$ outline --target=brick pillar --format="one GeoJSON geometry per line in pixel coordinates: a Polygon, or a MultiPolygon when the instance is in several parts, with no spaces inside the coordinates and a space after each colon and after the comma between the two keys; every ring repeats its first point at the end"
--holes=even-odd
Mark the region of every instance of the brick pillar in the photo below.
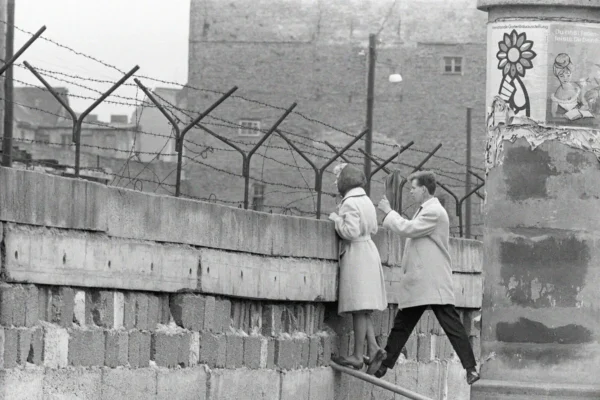
{"type": "Polygon", "coordinates": [[[484,266],[485,282],[482,324],[482,358],[494,352],[497,356],[482,367],[482,381],[473,386],[471,399],[538,398],[562,399],[600,398],[600,161],[600,1],[576,0],[479,0],[478,9],[488,12],[487,92],[486,204],[484,232],[484,266]]]}

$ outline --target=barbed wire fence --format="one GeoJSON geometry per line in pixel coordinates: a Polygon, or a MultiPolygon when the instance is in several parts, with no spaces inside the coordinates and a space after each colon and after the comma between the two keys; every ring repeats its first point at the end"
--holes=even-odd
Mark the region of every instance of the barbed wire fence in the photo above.
{"type": "MultiPolygon", "coordinates": [[[[441,143],[432,150],[419,148],[412,142],[402,147],[377,140],[372,141],[384,149],[396,150],[392,155],[368,154],[355,146],[367,132],[351,133],[295,110],[296,102],[286,108],[236,94],[237,86],[226,92],[167,81],[138,74],[138,65],[126,72],[115,66],[42,36],[43,28],[35,34],[16,27],[15,29],[32,36],[27,44],[2,66],[4,70],[11,66],[27,69],[40,82],[40,86],[17,80],[20,84],[50,93],[63,108],[57,113],[12,100],[13,104],[28,110],[52,115],[63,123],[62,128],[66,129],[70,118],[71,142],[45,140],[39,136],[11,138],[13,147],[23,145],[39,156],[28,155],[27,151],[13,161],[26,167],[57,171],[62,175],[101,181],[109,185],[143,191],[153,192],[246,208],[258,208],[289,215],[322,217],[322,196],[333,199],[337,197],[337,192],[324,190],[324,178],[333,176],[329,167],[339,160],[362,167],[365,154],[375,166],[368,180],[383,186],[384,182],[374,176],[381,171],[390,174],[391,165],[408,168],[411,172],[423,169],[430,160],[439,160],[456,165],[466,171],[466,165],[449,157],[438,154],[441,143]],[[86,77],[34,66],[27,62],[17,63],[17,58],[38,38],[120,73],[122,77],[116,81],[86,77]],[[97,129],[115,129],[114,124],[89,120],[88,116],[102,102],[136,109],[129,128],[131,135],[126,146],[99,145],[86,131],[97,129]],[[184,179],[182,175],[193,173],[195,169],[243,180],[243,190],[239,198],[220,198],[213,192],[205,196],[196,196],[181,189],[191,179],[184,179]],[[268,129],[248,127],[211,113],[230,98],[279,112],[281,117],[268,129]],[[142,80],[175,86],[182,89],[220,97],[203,112],[188,109],[172,102],[147,87],[142,80]],[[327,141],[284,128],[284,121],[292,115],[330,131],[340,133],[349,139],[341,151],[327,141]],[[95,97],[69,93],[68,97],[94,101],[83,113],[76,113],[65,100],[65,95],[57,92],[48,80],[70,85],[101,96],[95,97]],[[139,122],[147,109],[157,109],[172,127],[168,134],[144,131],[139,122]],[[276,204],[262,204],[258,207],[250,201],[250,182],[261,184],[270,189],[262,196],[279,194],[286,200],[276,204]],[[271,163],[282,170],[295,171],[297,181],[275,182],[264,178],[265,162],[271,163]],[[159,150],[144,151],[137,145],[147,137],[154,137],[165,142],[159,150]],[[240,129],[256,131],[258,142],[243,140],[234,135],[221,132],[240,129]],[[203,132],[222,144],[209,143],[186,137],[189,131],[203,132]],[[234,171],[208,159],[212,160],[222,157],[231,165],[233,157],[241,158],[241,167],[234,171]],[[403,161],[399,157],[405,152],[413,152],[413,157],[421,153],[422,161],[416,164],[403,161]],[[135,98],[114,93],[122,86],[136,87],[135,98]],[[262,158],[259,177],[251,167],[253,156],[262,158]],[[63,150],[59,162],[43,156],[59,149],[63,150]],[[112,85],[106,92],[92,87],[92,82],[112,85]],[[82,165],[82,154],[87,161],[96,156],[96,166],[82,165]],[[315,181],[311,184],[303,173],[312,173],[315,181]],[[104,164],[109,164],[115,168],[101,168],[100,158],[104,164]],[[303,159],[309,166],[300,166],[299,158],[303,159]],[[306,204],[312,205],[312,209],[302,208],[306,204]],[[177,159],[174,163],[162,159],[177,159]],[[143,156],[150,158],[142,162],[143,156]]],[[[483,199],[481,191],[485,182],[475,171],[481,172],[482,168],[474,167],[468,172],[480,180],[475,188],[463,196],[458,195],[465,187],[465,173],[428,165],[440,178],[439,186],[454,199],[458,225],[450,228],[457,236],[463,236],[463,203],[474,194],[483,199]]],[[[409,204],[399,209],[405,213],[413,204],[409,204]]],[[[210,186],[216,179],[207,179],[206,185],[210,186]]]]}

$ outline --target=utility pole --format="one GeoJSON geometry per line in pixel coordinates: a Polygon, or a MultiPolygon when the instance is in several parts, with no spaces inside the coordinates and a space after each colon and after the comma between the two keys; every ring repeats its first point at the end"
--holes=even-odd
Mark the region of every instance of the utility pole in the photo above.
{"type": "MultiPolygon", "coordinates": [[[[4,134],[2,148],[2,166],[10,167],[12,163],[13,127],[13,109],[14,105],[13,100],[13,65],[8,67],[5,73],[4,92],[5,102],[4,115],[4,134]]],[[[7,21],[5,62],[9,60],[14,56],[14,33],[15,11],[15,0],[7,0],[7,21]]]]}
{"type": "MultiPolygon", "coordinates": [[[[472,146],[471,133],[471,108],[467,108],[466,119],[466,184],[465,195],[471,192],[471,152],[472,146]]],[[[468,197],[465,201],[465,236],[469,239],[471,236],[472,214],[472,208],[471,197],[468,197]]]]}
{"type": "Polygon", "coordinates": [[[364,171],[367,179],[366,192],[368,196],[370,192],[371,161],[367,155],[372,155],[373,121],[374,95],[375,73],[376,51],[376,42],[377,34],[370,34],[369,39],[368,67],[367,86],[367,104],[366,127],[367,131],[365,139],[365,144],[364,171]]]}

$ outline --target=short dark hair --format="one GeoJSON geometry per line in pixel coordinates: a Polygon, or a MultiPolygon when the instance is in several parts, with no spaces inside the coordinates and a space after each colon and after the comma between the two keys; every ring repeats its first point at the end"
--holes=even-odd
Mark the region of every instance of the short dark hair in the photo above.
{"type": "Polygon", "coordinates": [[[366,177],[363,171],[351,165],[346,165],[341,171],[337,181],[338,185],[338,189],[339,193],[343,196],[350,190],[354,188],[360,187],[364,188],[367,182],[366,177]]]}
{"type": "Polygon", "coordinates": [[[430,195],[434,195],[437,186],[436,183],[436,177],[433,171],[419,171],[410,175],[408,178],[409,181],[417,180],[417,185],[426,187],[430,195]]]}

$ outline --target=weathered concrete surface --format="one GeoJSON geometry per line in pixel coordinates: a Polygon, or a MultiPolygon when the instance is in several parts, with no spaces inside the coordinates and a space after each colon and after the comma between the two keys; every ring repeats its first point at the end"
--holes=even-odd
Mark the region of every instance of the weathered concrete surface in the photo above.
{"type": "Polygon", "coordinates": [[[511,382],[492,380],[482,380],[473,385],[472,390],[472,398],[486,400],[499,400],[503,399],[518,400],[528,400],[535,398],[569,400],[592,399],[596,399],[600,398],[600,385],[577,385],[550,383],[511,382]]]}
{"type": "Polygon", "coordinates": [[[210,378],[209,393],[209,399],[214,400],[237,400],[241,398],[268,400],[280,400],[281,380],[278,372],[271,370],[255,370],[239,369],[231,370],[221,369],[211,370],[210,378]]]}
{"type": "Polygon", "coordinates": [[[86,369],[80,368],[62,368],[60,369],[46,369],[43,378],[43,398],[46,400],[72,400],[79,399],[100,400],[102,391],[102,370],[99,368],[86,369]]]}
{"type": "Polygon", "coordinates": [[[165,242],[174,242],[206,247],[268,255],[333,259],[337,259],[337,243],[333,224],[326,220],[318,220],[255,212],[211,203],[182,199],[114,188],[110,188],[110,213],[108,217],[108,233],[113,236],[165,242]]]}
{"type": "Polygon", "coordinates": [[[311,400],[310,395],[310,379],[311,371],[306,369],[302,370],[286,371],[281,372],[281,395],[280,400],[311,400]]]}
{"type": "Polygon", "coordinates": [[[337,297],[337,286],[338,266],[336,262],[312,259],[279,258],[259,256],[241,253],[226,252],[217,250],[203,249],[201,253],[201,268],[199,284],[201,292],[253,298],[310,301],[334,301],[337,297]]]}
{"type": "Polygon", "coordinates": [[[598,213],[600,206],[600,189],[597,184],[600,167],[593,154],[575,150],[554,142],[546,142],[532,152],[524,139],[513,144],[505,143],[505,162],[490,172],[487,182],[488,213],[485,231],[485,292],[483,308],[482,353],[496,352],[496,359],[486,364],[482,370],[484,378],[494,380],[533,382],[559,382],[567,384],[597,384],[600,367],[600,320],[597,313],[600,307],[600,235],[598,213]]]}
{"type": "Polygon", "coordinates": [[[153,243],[119,239],[112,239],[100,234],[53,230],[5,224],[5,233],[4,240],[7,256],[4,262],[6,281],[70,286],[107,287],[122,289],[159,291],[171,292],[183,289],[195,289],[197,284],[197,271],[199,252],[183,246],[161,245],[153,243]]]}
{"type": "Polygon", "coordinates": [[[308,398],[311,400],[326,400],[333,399],[335,391],[334,384],[334,376],[335,372],[330,368],[318,368],[310,370],[309,390],[309,394],[308,398]]]}
{"type": "Polygon", "coordinates": [[[140,400],[155,399],[157,391],[157,370],[153,369],[132,369],[121,368],[117,369],[103,369],[102,380],[102,387],[101,400],[123,399],[134,400],[140,400]]]}
{"type": "Polygon", "coordinates": [[[33,369],[0,369],[0,400],[43,400],[43,370],[38,368],[33,369]]]}
{"type": "Polygon", "coordinates": [[[84,180],[79,180],[54,176],[43,173],[0,167],[0,220],[25,224],[52,227],[88,230],[95,231],[107,231],[107,213],[106,202],[107,190],[106,186],[84,180]]]}
{"type": "Polygon", "coordinates": [[[201,367],[177,369],[175,370],[159,369],[157,375],[157,389],[156,400],[205,400],[207,391],[207,373],[205,367],[201,367]]]}

